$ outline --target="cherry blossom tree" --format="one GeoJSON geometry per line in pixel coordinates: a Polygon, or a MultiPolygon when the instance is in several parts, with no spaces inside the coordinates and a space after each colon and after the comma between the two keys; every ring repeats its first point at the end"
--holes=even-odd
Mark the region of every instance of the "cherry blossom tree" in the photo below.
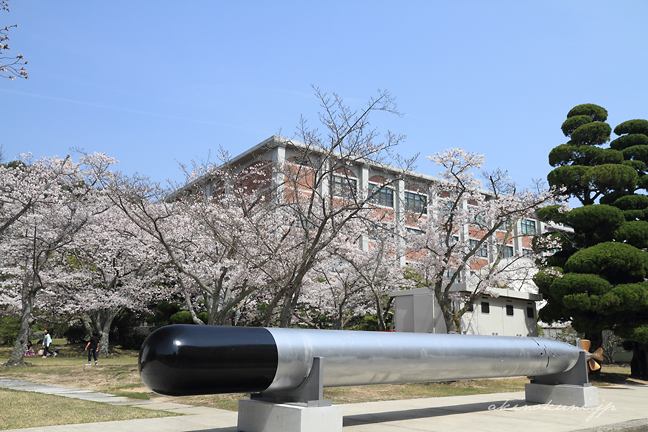
{"type": "MultiPolygon", "coordinates": [[[[197,315],[197,310],[204,308],[208,313],[208,325],[220,325],[231,323],[240,305],[261,286],[236,254],[236,246],[249,241],[241,230],[236,228],[238,218],[245,209],[234,204],[231,199],[221,200],[205,197],[204,193],[191,188],[184,188],[180,194],[173,194],[174,190],[165,188],[147,178],[138,176],[130,177],[117,173],[110,178],[102,180],[105,193],[129,221],[145,234],[148,240],[154,242],[162,258],[159,264],[164,267],[168,278],[185,299],[185,305],[191,314],[193,322],[200,325],[205,324],[197,315]]],[[[97,170],[101,172],[102,168],[98,165],[97,170]]]]}
{"type": "MultiPolygon", "coordinates": [[[[74,163],[68,158],[62,159],[56,157],[41,159],[38,163],[39,169],[34,172],[50,172],[42,177],[42,185],[47,185],[25,211],[19,210],[18,214],[10,211],[8,219],[13,219],[11,224],[5,227],[0,244],[0,251],[2,255],[2,272],[5,276],[1,286],[3,294],[0,300],[6,302],[19,302],[21,309],[21,323],[18,335],[8,364],[21,364],[30,331],[30,319],[37,296],[44,288],[55,290],[57,286],[64,285],[68,282],[65,274],[58,271],[60,267],[53,264],[63,259],[62,248],[71,243],[74,237],[88,222],[90,215],[90,208],[87,204],[92,201],[96,190],[84,167],[90,158],[83,158],[79,163],[74,163]],[[53,175],[56,181],[50,181],[53,175]]],[[[9,189],[9,196],[22,197],[15,200],[7,199],[12,204],[17,203],[16,209],[30,201],[24,198],[30,194],[20,194],[20,185],[9,189]]],[[[39,181],[24,183],[28,191],[39,181]]]]}
{"type": "MultiPolygon", "coordinates": [[[[203,167],[191,178],[189,183],[166,200],[173,206],[208,228],[211,242],[226,247],[221,254],[245,265],[247,277],[253,274],[256,280],[253,285],[245,278],[246,291],[253,289],[264,310],[263,324],[267,326],[272,322],[285,327],[292,322],[305,278],[318,262],[327,256],[326,249],[350,221],[367,216],[371,210],[368,204],[377,191],[368,192],[346,187],[351,184],[348,167],[365,163],[368,159],[379,161],[391,156],[404,168],[384,184],[391,184],[406,174],[412,162],[392,155],[391,150],[404,138],[389,132],[379,141],[377,130],[370,128],[369,115],[376,112],[397,113],[395,102],[388,92],[381,91],[360,110],[352,110],[335,94],[331,96],[314,89],[321,104],[320,122],[326,127],[326,136],[307,127],[303,118],[296,135],[299,142],[276,137],[284,146],[299,149],[300,155],[289,160],[259,161],[254,166],[238,167],[225,155],[218,165],[203,167]],[[211,195],[205,196],[207,189],[211,195]]],[[[235,302],[243,301],[245,295],[235,302]]]]}
{"type": "Polygon", "coordinates": [[[0,237],[16,221],[36,204],[50,205],[57,193],[51,192],[59,188],[59,178],[65,174],[63,168],[67,165],[61,161],[39,160],[34,160],[32,156],[28,154],[19,159],[5,164],[0,164],[0,237]]]}
{"type": "Polygon", "coordinates": [[[329,259],[322,259],[304,279],[299,302],[294,314],[298,323],[315,328],[323,328],[344,329],[350,319],[357,314],[361,314],[366,311],[366,304],[362,297],[363,287],[357,283],[357,275],[349,273],[349,265],[330,255],[329,259]]]}
{"type": "Polygon", "coordinates": [[[505,172],[499,171],[484,175],[487,181],[486,189],[482,189],[482,182],[474,177],[474,171],[482,169],[483,156],[459,149],[450,149],[427,159],[445,168],[441,180],[431,184],[429,216],[419,217],[414,228],[406,236],[409,250],[408,257],[409,265],[418,273],[419,282],[433,291],[437,302],[441,309],[448,332],[460,332],[461,317],[470,309],[479,295],[494,287],[511,287],[515,283],[527,282],[535,271],[534,257],[531,250],[526,256],[519,252],[513,253],[512,242],[517,234],[514,228],[517,221],[533,215],[540,207],[553,203],[556,190],[518,191],[505,172]],[[467,281],[466,286],[469,292],[462,300],[463,306],[456,307],[455,299],[459,293],[452,290],[454,283],[467,281]]]}
{"type": "MultiPolygon", "coordinates": [[[[361,240],[363,231],[345,229],[344,234],[335,239],[322,253],[317,263],[307,274],[302,284],[300,300],[294,314],[297,321],[311,327],[342,329],[346,326],[347,322],[355,316],[370,313],[364,293],[366,288],[361,276],[345,258],[356,253],[362,253],[361,240]]],[[[350,223],[347,228],[355,225],[360,228],[357,223],[350,223]]]]}
{"type": "MultiPolygon", "coordinates": [[[[27,63],[21,54],[14,57],[3,55],[5,50],[6,51],[10,49],[7,41],[9,41],[8,33],[11,28],[17,27],[17,24],[0,28],[0,77],[12,80],[16,78],[29,78],[27,72],[24,67],[27,63]]],[[[5,11],[9,12],[8,0],[0,0],[0,11],[5,11]]]]}
{"type": "Polygon", "coordinates": [[[286,327],[293,321],[304,281],[310,271],[328,255],[325,251],[351,221],[367,217],[371,211],[370,202],[380,188],[400,180],[411,168],[413,160],[404,160],[391,152],[405,137],[388,132],[383,137],[369,124],[371,115],[381,112],[398,114],[395,101],[387,91],[380,91],[361,109],[351,109],[337,94],[329,95],[315,88],[315,94],[320,103],[319,119],[325,133],[309,128],[305,119],[300,120],[295,142],[287,140],[300,154],[291,160],[275,161],[272,165],[272,182],[267,188],[272,197],[273,227],[266,227],[259,234],[273,233],[269,238],[256,244],[253,251],[242,249],[241,254],[251,267],[260,269],[268,279],[268,285],[273,292],[265,313],[264,324],[269,325],[275,318],[280,326],[286,327]],[[402,168],[400,172],[373,191],[363,191],[356,188],[349,167],[362,165],[368,160],[379,161],[391,160],[402,168]]]}
{"type": "MultiPolygon", "coordinates": [[[[357,315],[376,314],[379,329],[387,330],[387,318],[393,300],[387,293],[400,288],[410,288],[413,282],[405,278],[401,262],[404,252],[403,244],[397,234],[395,224],[384,222],[384,214],[375,211],[365,219],[357,219],[350,222],[340,236],[332,242],[326,250],[330,257],[321,261],[314,269],[310,278],[316,277],[313,283],[305,285],[303,301],[312,307],[303,309],[304,312],[325,310],[327,305],[335,308],[329,312],[334,318],[334,328],[339,329],[343,328],[347,321],[357,315]]],[[[309,323],[300,314],[296,313],[298,320],[309,323]]]]}
{"type": "Polygon", "coordinates": [[[114,319],[126,308],[135,311],[145,311],[150,303],[165,297],[167,293],[158,286],[156,259],[158,255],[154,245],[148,243],[139,228],[124,216],[123,212],[99,193],[95,205],[98,211],[94,212],[90,220],[77,234],[74,239],[62,252],[67,258],[65,262],[66,271],[71,274],[75,274],[74,283],[67,284],[56,293],[54,300],[58,299],[60,304],[57,310],[66,310],[80,316],[89,334],[95,333],[100,336],[99,353],[108,353],[110,328],[114,319]]]}
{"type": "Polygon", "coordinates": [[[402,259],[405,253],[404,243],[400,241],[397,228],[376,222],[373,226],[370,225],[367,234],[368,246],[359,250],[347,244],[337,252],[351,267],[350,272],[356,274],[359,278],[358,283],[364,287],[363,294],[363,301],[368,307],[369,311],[377,316],[379,329],[387,330],[387,317],[392,306],[393,298],[387,295],[394,290],[411,288],[414,284],[411,280],[406,278],[402,264],[402,259]]]}
{"type": "Polygon", "coordinates": [[[191,300],[203,298],[202,305],[207,313],[209,325],[236,324],[242,305],[263,286],[263,280],[259,272],[249,268],[240,259],[237,246],[250,242],[249,231],[242,225],[232,227],[232,222],[240,222],[241,208],[223,201],[201,200],[191,203],[184,201],[176,204],[179,215],[177,219],[184,221],[180,230],[176,227],[172,238],[174,254],[170,262],[178,273],[178,283],[194,322],[200,323],[195,315],[196,305],[191,300]]]}

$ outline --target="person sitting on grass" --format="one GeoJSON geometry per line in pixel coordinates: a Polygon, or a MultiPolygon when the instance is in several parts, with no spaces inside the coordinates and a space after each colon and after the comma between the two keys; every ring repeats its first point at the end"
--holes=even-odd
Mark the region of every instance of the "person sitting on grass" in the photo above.
{"type": "MultiPolygon", "coordinates": [[[[34,350],[33,350],[31,341],[28,340],[25,353],[24,352],[24,356],[35,356],[34,350]]],[[[21,340],[21,343],[23,343],[23,340],[21,340]]]]}
{"type": "Polygon", "coordinates": [[[99,340],[97,333],[93,333],[88,343],[85,348],[86,351],[88,351],[88,363],[85,365],[91,365],[91,358],[94,357],[94,362],[95,366],[98,365],[97,356],[97,352],[98,348],[99,340]]]}

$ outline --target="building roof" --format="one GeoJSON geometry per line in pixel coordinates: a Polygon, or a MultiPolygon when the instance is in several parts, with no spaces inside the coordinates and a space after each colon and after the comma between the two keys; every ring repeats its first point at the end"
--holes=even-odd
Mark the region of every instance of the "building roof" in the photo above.
{"type": "MultiPolygon", "coordinates": [[[[325,149],[318,146],[307,144],[297,140],[273,135],[260,143],[252,147],[221,165],[221,167],[232,166],[243,166],[252,161],[258,159],[259,155],[280,146],[284,146],[288,148],[293,148],[318,154],[330,153],[325,149]]],[[[358,165],[365,165],[371,168],[405,176],[414,179],[429,182],[441,182],[445,183],[449,180],[405,169],[373,160],[364,158],[357,158],[354,162],[358,165]]],[[[184,191],[193,186],[202,184],[209,180],[208,175],[203,175],[173,192],[166,200],[171,200],[184,191]]],[[[492,195],[490,191],[481,188],[479,192],[486,196],[492,195]]],[[[332,153],[342,156],[338,151],[332,153]]]]}
{"type": "MultiPolygon", "coordinates": [[[[518,299],[532,301],[541,301],[543,295],[510,289],[494,288],[489,288],[489,292],[497,295],[497,297],[518,299]]],[[[424,294],[434,295],[434,291],[429,288],[415,288],[417,289],[412,289],[393,291],[388,294],[391,297],[397,297],[417,295],[426,295],[424,294]]],[[[451,291],[462,292],[467,292],[465,283],[453,284],[451,291]]],[[[484,296],[490,295],[484,292],[484,296]]]]}

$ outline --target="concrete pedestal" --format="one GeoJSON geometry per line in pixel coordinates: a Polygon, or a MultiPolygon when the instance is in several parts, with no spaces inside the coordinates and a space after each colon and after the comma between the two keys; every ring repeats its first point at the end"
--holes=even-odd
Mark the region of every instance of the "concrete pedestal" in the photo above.
{"type": "Polygon", "coordinates": [[[598,406],[598,396],[597,389],[589,384],[585,385],[560,384],[555,385],[529,383],[525,385],[525,398],[527,402],[533,402],[537,403],[583,407],[594,407],[598,406]]]}
{"type": "Polygon", "coordinates": [[[341,406],[325,406],[321,407],[315,406],[310,407],[305,404],[277,403],[246,399],[239,401],[238,418],[238,430],[242,432],[342,432],[343,415],[341,406]]]}

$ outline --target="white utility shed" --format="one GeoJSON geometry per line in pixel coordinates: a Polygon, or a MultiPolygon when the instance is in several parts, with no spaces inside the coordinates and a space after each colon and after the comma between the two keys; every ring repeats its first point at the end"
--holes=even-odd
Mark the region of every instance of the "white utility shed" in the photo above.
{"type": "MultiPolygon", "coordinates": [[[[480,295],[474,305],[473,309],[462,316],[461,333],[466,334],[512,336],[538,336],[536,302],[542,299],[542,295],[506,289],[491,289],[490,291],[499,296],[480,295]]],[[[388,294],[395,298],[395,331],[400,332],[433,333],[446,333],[446,326],[440,309],[431,290],[427,288],[420,288],[393,292],[388,294]]],[[[460,293],[468,293],[464,284],[455,284],[452,290],[460,293]]],[[[461,300],[457,300],[456,307],[463,307],[461,300]]]]}

